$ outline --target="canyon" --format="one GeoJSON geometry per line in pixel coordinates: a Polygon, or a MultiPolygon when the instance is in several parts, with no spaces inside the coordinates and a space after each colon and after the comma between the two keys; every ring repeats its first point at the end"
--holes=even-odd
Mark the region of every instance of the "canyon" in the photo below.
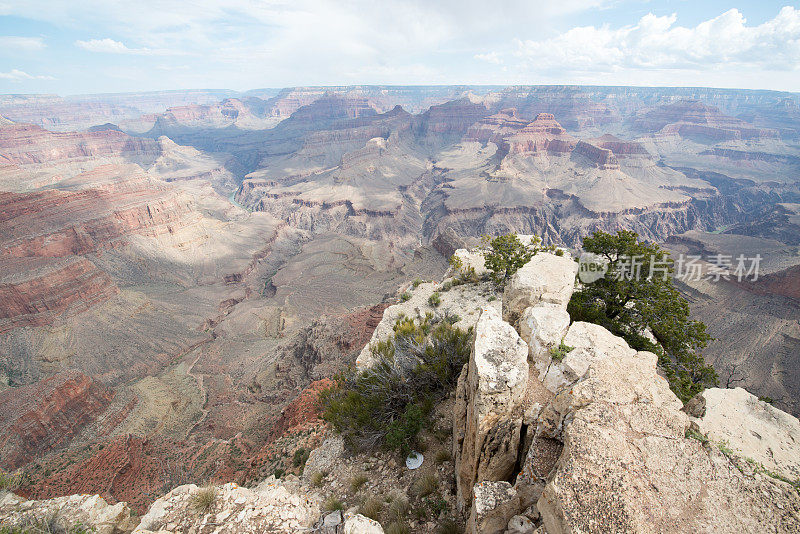
{"type": "MultiPolygon", "coordinates": [[[[547,243],[578,251],[583,238],[596,230],[630,229],[680,255],[763,255],[758,280],[678,283],[696,318],[705,321],[714,339],[704,352],[725,385],[740,386],[791,414],[800,414],[800,251],[800,96],[793,93],[718,89],[566,86],[349,86],[223,91],[179,91],[62,97],[53,95],[0,95],[0,372],[0,468],[25,472],[19,494],[40,500],[80,493],[97,493],[111,506],[120,501],[139,513],[177,486],[205,481],[253,486],[289,464],[286,435],[310,449],[320,446],[325,434],[308,405],[326,380],[355,362],[368,342],[383,331],[384,309],[398,303],[411,280],[440,281],[454,250],[477,244],[481,234],[537,234],[547,243]]],[[[551,405],[562,418],[572,417],[577,405],[551,405]]],[[[546,455],[554,435],[533,443],[546,455]]],[[[552,511],[552,517],[570,518],[570,510],[552,511]]],[[[453,458],[480,453],[463,448],[453,458]]]]}

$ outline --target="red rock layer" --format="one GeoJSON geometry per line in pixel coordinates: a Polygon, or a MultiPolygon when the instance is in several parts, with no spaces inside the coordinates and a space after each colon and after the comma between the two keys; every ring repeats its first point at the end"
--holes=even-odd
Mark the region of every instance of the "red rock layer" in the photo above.
{"type": "Polygon", "coordinates": [[[629,141],[620,139],[610,134],[606,134],[602,136],[588,141],[592,144],[605,149],[611,150],[617,158],[622,158],[632,156],[641,156],[650,157],[649,152],[639,143],[635,141],[629,141]]]}
{"type": "Polygon", "coordinates": [[[53,163],[66,161],[72,159],[94,158],[108,156],[119,156],[153,154],[158,153],[158,144],[152,139],[131,137],[119,131],[109,130],[90,132],[74,132],[54,133],[30,124],[14,124],[0,127],[0,152],[7,161],[20,165],[53,163]]]}
{"type": "Polygon", "coordinates": [[[620,167],[616,157],[611,150],[599,147],[593,144],[583,141],[579,141],[575,147],[574,152],[581,154],[587,158],[597,167],[601,169],[619,169],[620,167]]]}
{"type": "Polygon", "coordinates": [[[72,257],[63,259],[35,258],[5,258],[0,261],[0,272],[5,273],[0,279],[0,334],[20,326],[40,326],[52,324],[56,317],[66,315],[71,317],[107,300],[117,294],[119,290],[106,273],[97,269],[93,263],[82,257],[72,257]]]}
{"type": "Polygon", "coordinates": [[[469,141],[475,141],[483,143],[492,142],[499,145],[504,138],[517,132],[526,126],[528,122],[518,116],[516,109],[512,108],[502,110],[496,114],[484,118],[472,125],[468,130],[466,134],[465,139],[469,141]]]}
{"type": "Polygon", "coordinates": [[[642,115],[634,121],[634,126],[641,130],[655,133],[676,134],[687,137],[698,136],[717,141],[764,138],[778,138],[778,131],[765,128],[757,128],[739,119],[722,114],[718,108],[704,104],[698,101],[683,100],[666,105],[657,107],[642,115]]]}
{"type": "Polygon", "coordinates": [[[0,393],[0,461],[4,469],[15,469],[52,450],[66,445],[85,425],[93,420],[107,408],[113,397],[113,391],[80,372],[69,370],[32,385],[8,389],[0,393]]]}
{"type": "Polygon", "coordinates": [[[535,120],[526,126],[517,133],[506,140],[510,153],[529,153],[546,152],[558,154],[565,154],[570,152],[574,149],[577,142],[575,138],[566,133],[565,129],[557,122],[552,114],[546,113],[540,113],[535,120]]]}
{"type": "Polygon", "coordinates": [[[86,183],[112,178],[96,187],[74,191],[48,190],[29,193],[0,193],[0,251],[5,255],[20,257],[32,256],[55,257],[89,253],[112,245],[121,237],[135,233],[152,236],[172,232],[177,228],[188,223],[187,217],[192,207],[172,189],[147,180],[143,175],[129,176],[117,167],[106,164],[80,176],[80,181],[86,183]]]}
{"type": "Polygon", "coordinates": [[[418,117],[414,129],[421,134],[454,135],[463,136],[475,122],[486,116],[488,112],[484,105],[474,103],[467,98],[463,98],[432,107],[427,111],[418,117]]]}

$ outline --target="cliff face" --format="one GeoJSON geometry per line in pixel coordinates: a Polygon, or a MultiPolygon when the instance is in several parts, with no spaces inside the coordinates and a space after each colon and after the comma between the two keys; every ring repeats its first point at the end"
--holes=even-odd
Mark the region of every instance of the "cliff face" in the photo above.
{"type": "Polygon", "coordinates": [[[12,470],[67,443],[87,424],[92,421],[106,409],[113,398],[113,391],[76,371],[66,371],[33,385],[7,390],[0,393],[0,443],[0,464],[4,469],[12,470]]]}

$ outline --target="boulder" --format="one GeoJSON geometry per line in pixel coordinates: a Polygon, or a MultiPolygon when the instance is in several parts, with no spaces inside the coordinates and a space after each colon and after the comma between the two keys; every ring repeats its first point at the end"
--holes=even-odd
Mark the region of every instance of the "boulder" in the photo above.
{"type": "Polygon", "coordinates": [[[570,323],[570,317],[564,308],[553,305],[540,305],[526,308],[519,320],[518,329],[521,337],[528,344],[530,361],[533,363],[541,377],[544,373],[551,359],[549,350],[559,345],[566,334],[570,323]]]}
{"type": "Polygon", "coordinates": [[[497,309],[486,307],[477,322],[472,353],[459,378],[457,389],[454,423],[454,452],[459,503],[462,507],[470,503],[473,485],[477,482],[505,480],[511,476],[517,459],[523,413],[522,403],[527,386],[529,371],[527,360],[528,347],[511,325],[503,321],[497,309]]]}
{"type": "Polygon", "coordinates": [[[741,456],[753,460],[768,470],[792,480],[800,480],[800,421],[795,417],[782,411],[767,403],[759,400],[756,396],[741,388],[729,389],[712,388],[704,391],[701,395],[705,402],[705,415],[694,420],[697,424],[700,432],[706,435],[712,441],[721,442],[741,456]]]}
{"type": "Polygon", "coordinates": [[[512,517],[516,515],[519,508],[519,500],[510,483],[503,481],[496,482],[485,481],[475,484],[473,491],[472,504],[466,530],[466,534],[499,534],[504,533],[512,517]]]}
{"type": "Polygon", "coordinates": [[[533,521],[523,515],[517,515],[512,517],[508,524],[505,534],[533,534],[535,531],[535,527],[533,521]]]}
{"type": "Polygon", "coordinates": [[[304,467],[302,476],[304,481],[308,482],[315,473],[330,473],[333,469],[336,462],[338,462],[344,452],[344,442],[341,436],[335,435],[324,440],[320,446],[311,451],[304,467]]]}
{"type": "Polygon", "coordinates": [[[419,320],[429,313],[441,319],[447,315],[458,316],[459,320],[453,325],[465,331],[474,326],[483,309],[489,307],[500,309],[500,300],[489,301],[490,296],[495,293],[494,285],[489,282],[463,284],[441,292],[442,284],[435,282],[424,282],[414,288],[410,283],[405,292],[410,298],[404,302],[397,303],[385,309],[381,320],[373,332],[370,341],[361,351],[356,361],[356,365],[359,370],[369,369],[377,362],[372,352],[372,346],[380,341],[384,341],[394,334],[395,322],[402,317],[413,318],[419,320]],[[439,291],[440,303],[436,308],[429,303],[430,295],[439,291]]]}
{"type": "Polygon", "coordinates": [[[540,416],[539,436],[544,435],[543,427],[563,441],[563,449],[537,503],[545,530],[551,534],[574,532],[796,532],[800,527],[800,496],[788,484],[757,474],[744,462],[737,463],[717,447],[686,437],[689,418],[664,378],[658,375],[656,354],[631,350],[624,341],[591,325],[574,323],[564,342],[574,345],[581,356],[572,362],[565,361],[579,378],[560,391],[540,416]]]}
{"type": "Polygon", "coordinates": [[[99,534],[109,534],[128,533],[133,531],[138,521],[131,517],[131,512],[127,504],[122,502],[110,505],[98,495],[73,495],[38,501],[25,499],[9,492],[0,493],[0,525],[11,527],[15,525],[23,525],[38,521],[49,521],[54,520],[66,531],[77,525],[82,525],[99,534]]]}
{"type": "Polygon", "coordinates": [[[376,521],[370,519],[360,514],[356,514],[349,517],[345,520],[343,534],[383,534],[384,532],[380,524],[376,521]]]}
{"type": "MultiPolygon", "coordinates": [[[[466,249],[462,248],[456,250],[453,255],[461,262],[461,273],[467,273],[471,268],[479,278],[489,273],[485,265],[485,257],[483,252],[479,249],[466,249]]],[[[453,272],[452,274],[456,275],[460,273],[453,272]]]]}
{"type": "Polygon", "coordinates": [[[177,487],[153,503],[134,533],[145,534],[152,531],[183,532],[206,532],[206,528],[213,524],[215,533],[240,533],[251,532],[292,533],[311,529],[319,517],[319,504],[309,496],[288,491],[279,481],[267,480],[253,490],[231,483],[213,487],[215,494],[214,502],[207,511],[201,512],[195,509],[193,502],[200,488],[192,484],[177,487]]]}
{"type": "Polygon", "coordinates": [[[539,252],[513,275],[506,286],[503,301],[503,318],[514,324],[526,308],[542,303],[554,304],[565,309],[571,297],[573,290],[578,267],[569,254],[561,256],[543,252],[539,252]]]}

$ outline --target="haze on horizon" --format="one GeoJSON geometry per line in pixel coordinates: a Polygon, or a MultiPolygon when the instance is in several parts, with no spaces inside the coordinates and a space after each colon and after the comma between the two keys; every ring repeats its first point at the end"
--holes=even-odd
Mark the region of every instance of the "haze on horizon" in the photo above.
{"type": "Polygon", "coordinates": [[[566,0],[539,2],[507,0],[490,4],[473,0],[408,1],[390,0],[379,4],[360,0],[344,3],[316,0],[283,1],[201,0],[194,2],[143,0],[134,4],[118,1],[0,0],[0,93],[45,93],[70,94],[200,88],[246,89],[308,85],[390,84],[394,85],[487,84],[501,85],[568,84],[664,86],[701,86],[800,91],[800,10],[786,0],[732,3],[717,1],[700,2],[653,0],[566,0]]]}

